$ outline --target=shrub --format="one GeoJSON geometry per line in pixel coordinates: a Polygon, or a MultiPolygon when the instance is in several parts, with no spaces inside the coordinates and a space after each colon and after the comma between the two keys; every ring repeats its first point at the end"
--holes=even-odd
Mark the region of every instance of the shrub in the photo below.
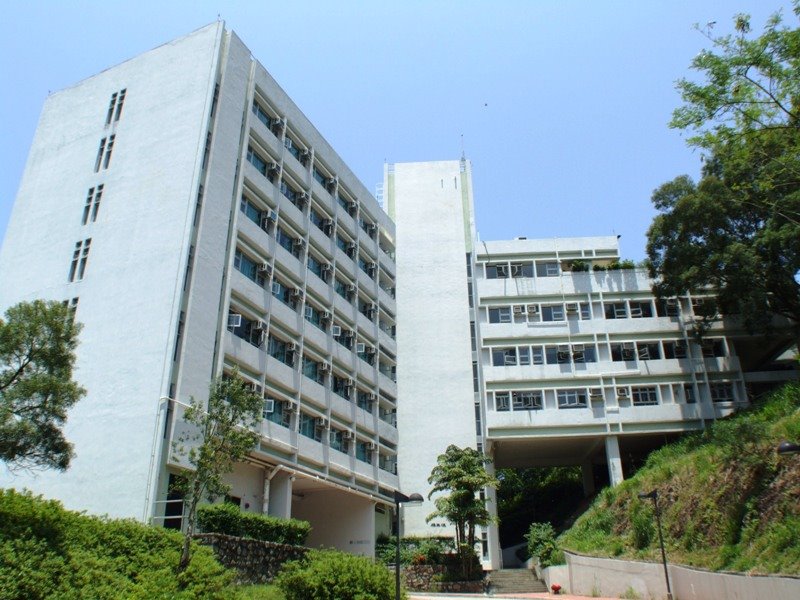
{"type": "Polygon", "coordinates": [[[528,543],[528,551],[531,556],[538,557],[541,567],[545,568],[554,564],[559,564],[559,560],[563,557],[557,546],[555,538],[555,531],[550,523],[537,523],[535,522],[530,525],[529,531],[525,536],[528,543]]]}
{"type": "Polygon", "coordinates": [[[585,272],[589,270],[589,265],[586,261],[580,260],[573,260],[570,266],[570,270],[573,272],[585,272]]]}
{"type": "Polygon", "coordinates": [[[19,493],[13,490],[0,490],[0,579],[0,597],[11,599],[57,598],[67,600],[88,598],[99,599],[131,598],[158,599],[227,598],[233,591],[231,584],[234,574],[217,563],[210,548],[197,546],[190,567],[179,576],[175,574],[183,538],[180,533],[160,528],[146,526],[130,520],[114,520],[88,516],[64,510],[59,502],[44,500],[27,492],[19,493]]]}
{"type": "Polygon", "coordinates": [[[283,519],[266,515],[244,512],[234,505],[229,503],[205,505],[198,508],[198,523],[203,532],[211,532],[255,539],[270,542],[294,545],[303,545],[311,529],[309,522],[292,519],[283,519]]]}
{"type": "Polygon", "coordinates": [[[395,584],[391,573],[382,565],[373,563],[370,559],[334,551],[311,551],[304,560],[288,562],[274,581],[288,600],[394,600],[395,584]]]}
{"type": "MultiPolygon", "coordinates": [[[[454,551],[453,538],[423,537],[405,537],[401,539],[400,565],[419,564],[444,564],[445,555],[454,551]]],[[[376,541],[375,555],[377,560],[386,565],[394,564],[396,557],[396,548],[397,538],[393,536],[380,535],[376,541]]]]}

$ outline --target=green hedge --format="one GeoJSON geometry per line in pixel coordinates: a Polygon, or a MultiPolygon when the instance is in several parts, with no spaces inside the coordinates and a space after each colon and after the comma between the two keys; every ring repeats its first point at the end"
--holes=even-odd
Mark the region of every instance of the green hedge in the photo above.
{"type": "Polygon", "coordinates": [[[202,531],[208,533],[219,533],[277,543],[293,545],[303,545],[311,530],[309,522],[292,519],[285,519],[241,511],[238,507],[230,503],[204,505],[198,508],[198,522],[202,531]]]}
{"type": "MultiPolygon", "coordinates": [[[[311,551],[304,560],[287,563],[274,582],[288,600],[395,600],[395,583],[392,573],[384,566],[364,557],[356,556],[336,551],[311,551]]],[[[407,598],[403,591],[402,598],[407,598]]]]}
{"type": "Polygon", "coordinates": [[[194,545],[192,560],[187,570],[179,576],[176,572],[183,538],[180,533],[157,527],[146,526],[131,520],[113,520],[89,516],[65,510],[59,502],[8,489],[0,491],[0,595],[1,599],[115,600],[119,598],[164,599],[229,598],[236,594],[232,585],[234,574],[217,563],[210,548],[194,545]]]}

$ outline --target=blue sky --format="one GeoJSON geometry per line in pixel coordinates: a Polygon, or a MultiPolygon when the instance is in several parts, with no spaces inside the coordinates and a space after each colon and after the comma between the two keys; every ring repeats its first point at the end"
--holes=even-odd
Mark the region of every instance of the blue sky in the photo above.
{"type": "Polygon", "coordinates": [[[636,260],[644,258],[645,233],[654,214],[650,204],[651,190],[680,174],[698,175],[699,155],[686,147],[680,133],[666,127],[672,111],[680,102],[673,81],[689,74],[690,59],[710,43],[691,26],[716,21],[714,33],[728,33],[735,13],[751,13],[754,31],[760,31],[767,16],[782,8],[787,21],[796,27],[789,0],[492,1],[289,2],[69,1],[29,0],[3,4],[5,31],[0,40],[0,238],[4,233],[43,102],[46,95],[221,17],[233,28],[371,191],[382,178],[383,162],[457,159],[463,148],[473,163],[478,231],[483,239],[621,234],[622,256],[636,260]]]}

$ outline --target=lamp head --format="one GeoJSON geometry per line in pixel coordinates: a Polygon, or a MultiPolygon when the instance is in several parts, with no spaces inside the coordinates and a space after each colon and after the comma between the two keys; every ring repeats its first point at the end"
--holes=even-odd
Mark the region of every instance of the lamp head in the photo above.
{"type": "Polygon", "coordinates": [[[639,499],[656,499],[657,497],[657,489],[656,491],[655,489],[651,491],[646,493],[640,493],[637,495],[639,499]]]}
{"type": "Polygon", "coordinates": [[[782,455],[793,454],[800,452],[800,444],[790,442],[783,440],[779,445],[777,449],[777,453],[782,455]]]}

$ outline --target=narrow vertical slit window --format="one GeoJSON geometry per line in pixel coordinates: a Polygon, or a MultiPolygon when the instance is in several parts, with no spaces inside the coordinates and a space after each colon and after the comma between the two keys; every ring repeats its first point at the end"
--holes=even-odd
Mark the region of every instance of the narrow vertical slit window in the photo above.
{"type": "Polygon", "coordinates": [[[219,99],[219,95],[220,87],[218,82],[215,86],[212,102],[210,117],[214,119],[216,112],[217,108],[219,99]]]}
{"type": "Polygon", "coordinates": [[[91,242],[91,238],[82,241],[76,242],[72,260],[70,266],[68,277],[68,282],[80,281],[84,275],[91,242]]]}
{"type": "Polygon", "coordinates": [[[201,212],[203,200],[204,191],[204,187],[201,183],[198,188],[194,218],[194,227],[197,227],[199,220],[201,212]]]}
{"type": "Polygon", "coordinates": [[[113,118],[118,95],[117,93],[113,93],[110,100],[105,124],[108,125],[112,122],[112,118],[113,118]]]}
{"type": "Polygon", "coordinates": [[[88,222],[93,202],[95,188],[90,188],[87,195],[86,201],[83,212],[82,221],[82,225],[86,225],[88,222]]]}
{"type": "Polygon", "coordinates": [[[192,244],[189,249],[187,265],[183,286],[184,291],[186,290],[191,280],[191,276],[193,268],[194,254],[195,247],[192,244]]]}
{"type": "Polygon", "coordinates": [[[94,222],[96,221],[103,192],[104,186],[103,184],[97,186],[95,190],[91,216],[91,221],[94,222]]]}
{"type": "Polygon", "coordinates": [[[173,361],[177,361],[181,346],[183,331],[184,331],[185,313],[184,311],[181,311],[177,330],[175,348],[174,352],[173,361]]]}
{"type": "Polygon", "coordinates": [[[202,168],[204,171],[207,167],[210,153],[212,136],[211,132],[208,132],[207,135],[202,162],[202,168]]]}
{"type": "Polygon", "coordinates": [[[105,150],[105,154],[103,162],[103,169],[107,169],[109,166],[115,138],[115,135],[111,135],[108,139],[105,150]]]}
{"type": "Polygon", "coordinates": [[[103,138],[100,143],[97,154],[94,170],[95,172],[99,172],[103,157],[105,151],[107,139],[103,138]]]}
{"type": "Polygon", "coordinates": [[[119,121],[121,116],[123,105],[125,98],[126,93],[126,89],[122,89],[119,93],[114,119],[115,122],[119,121]]]}

